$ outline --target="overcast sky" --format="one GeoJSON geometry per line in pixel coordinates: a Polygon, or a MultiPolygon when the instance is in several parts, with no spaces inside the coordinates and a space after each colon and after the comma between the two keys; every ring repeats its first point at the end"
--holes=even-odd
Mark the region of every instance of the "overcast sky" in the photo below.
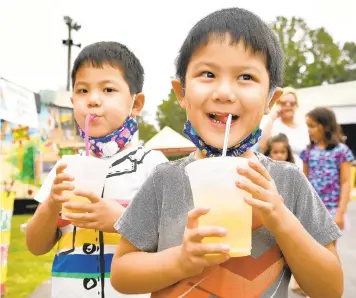
{"type": "MultiPolygon", "coordinates": [[[[228,7],[238,6],[251,10],[268,22],[273,21],[279,14],[287,17],[296,16],[304,18],[311,28],[324,26],[337,42],[356,41],[356,0],[327,1],[323,0],[270,0],[240,1],[221,0],[217,1],[201,0],[158,1],[136,0],[99,0],[0,0],[0,76],[26,87],[36,92],[42,89],[51,89],[66,88],[67,48],[62,45],[62,39],[67,39],[67,28],[62,17],[68,15],[82,25],[81,31],[72,33],[74,41],[84,46],[97,41],[110,40],[121,42],[128,46],[140,59],[145,69],[146,75],[144,90],[146,97],[146,110],[153,118],[157,105],[166,97],[170,90],[170,79],[174,74],[174,60],[181,44],[190,28],[202,17],[215,10],[228,7]]],[[[79,52],[79,48],[73,48],[73,60],[79,52]]]]}

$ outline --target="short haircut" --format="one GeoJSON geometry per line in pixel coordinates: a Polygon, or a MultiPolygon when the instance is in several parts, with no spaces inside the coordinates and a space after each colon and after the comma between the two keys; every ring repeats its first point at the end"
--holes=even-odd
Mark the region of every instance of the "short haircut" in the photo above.
{"type": "Polygon", "coordinates": [[[212,13],[202,19],[192,28],[180,49],[176,62],[176,76],[180,79],[183,86],[185,85],[185,78],[189,62],[196,50],[203,45],[207,45],[209,38],[215,36],[224,38],[226,34],[230,34],[232,44],[235,44],[242,40],[246,46],[251,48],[255,52],[263,54],[266,58],[267,63],[266,68],[270,77],[270,89],[275,87],[282,86],[282,82],[284,67],[283,52],[274,31],[263,21],[256,15],[244,9],[236,8],[229,8],[220,10],[212,13]]]}
{"type": "Polygon", "coordinates": [[[138,58],[126,46],[116,42],[98,42],[87,46],[81,51],[74,62],[71,78],[72,78],[72,85],[74,88],[77,73],[81,66],[86,64],[98,68],[103,67],[103,65],[108,64],[113,67],[118,67],[123,71],[124,77],[129,87],[131,94],[134,94],[142,92],[144,79],[144,70],[138,58]]]}

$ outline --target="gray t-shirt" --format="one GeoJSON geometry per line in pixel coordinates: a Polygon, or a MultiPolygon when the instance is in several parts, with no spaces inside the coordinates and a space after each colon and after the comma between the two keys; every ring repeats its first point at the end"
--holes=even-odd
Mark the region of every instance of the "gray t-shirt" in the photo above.
{"type": "MultiPolygon", "coordinates": [[[[146,252],[157,252],[182,244],[187,214],[194,206],[189,180],[185,172],[185,166],[195,159],[191,156],[180,160],[158,165],[115,226],[119,233],[139,249],[146,252]]],[[[253,220],[252,251],[250,256],[237,258],[232,258],[222,265],[205,269],[201,275],[181,281],[159,292],[153,293],[151,297],[175,298],[180,297],[271,297],[280,298],[288,297],[288,288],[291,272],[273,235],[263,226],[256,224],[258,217],[254,213],[253,220]]],[[[323,246],[338,239],[341,235],[340,231],[334,222],[315,191],[304,175],[295,165],[285,162],[274,161],[258,153],[259,160],[268,171],[274,180],[280,194],[284,199],[286,205],[300,221],[308,232],[323,246]]]]}

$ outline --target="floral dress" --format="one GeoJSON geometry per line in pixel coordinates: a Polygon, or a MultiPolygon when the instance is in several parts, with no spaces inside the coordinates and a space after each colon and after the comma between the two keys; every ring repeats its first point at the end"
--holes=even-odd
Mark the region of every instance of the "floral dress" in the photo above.
{"type": "Polygon", "coordinates": [[[332,216],[334,216],[339,205],[340,195],[340,168],[342,163],[346,162],[350,162],[354,160],[353,152],[343,143],[340,143],[330,150],[322,149],[315,145],[301,152],[300,156],[304,163],[308,164],[308,178],[314,188],[317,192],[326,207],[332,216]]]}

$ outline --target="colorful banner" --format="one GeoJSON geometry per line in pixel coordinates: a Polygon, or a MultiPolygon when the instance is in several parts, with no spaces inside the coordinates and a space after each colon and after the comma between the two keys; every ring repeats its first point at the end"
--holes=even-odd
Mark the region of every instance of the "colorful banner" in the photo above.
{"type": "Polygon", "coordinates": [[[7,275],[8,250],[10,242],[11,222],[14,204],[15,193],[13,192],[1,191],[0,212],[0,273],[0,295],[1,297],[5,296],[5,287],[7,275]]]}
{"type": "Polygon", "coordinates": [[[35,95],[34,93],[26,89],[8,81],[4,79],[0,78],[0,96],[1,118],[2,119],[19,125],[28,126],[32,128],[38,128],[39,126],[36,104],[35,95]]]}

